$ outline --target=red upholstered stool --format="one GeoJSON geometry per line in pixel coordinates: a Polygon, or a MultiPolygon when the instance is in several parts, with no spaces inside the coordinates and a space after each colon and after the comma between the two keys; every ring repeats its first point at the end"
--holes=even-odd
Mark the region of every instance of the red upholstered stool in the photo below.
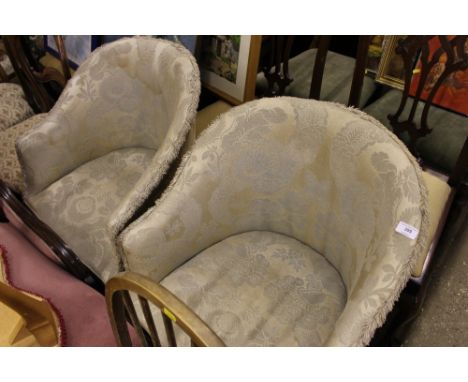
{"type": "Polygon", "coordinates": [[[0,223],[0,244],[5,250],[4,257],[5,273],[8,283],[16,288],[31,292],[47,299],[59,313],[62,318],[62,345],[69,346],[116,346],[106,308],[105,297],[67,273],[45,256],[11,225],[6,223],[0,223]]]}

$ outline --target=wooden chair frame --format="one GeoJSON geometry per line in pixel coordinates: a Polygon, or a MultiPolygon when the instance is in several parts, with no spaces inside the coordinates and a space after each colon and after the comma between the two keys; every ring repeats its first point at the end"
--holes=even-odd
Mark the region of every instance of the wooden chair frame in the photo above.
{"type": "Polygon", "coordinates": [[[191,346],[197,347],[214,346],[225,346],[224,342],[217,336],[205,322],[180,300],[162,285],[156,283],[150,279],[138,274],[130,272],[123,272],[110,279],[106,285],[106,300],[108,311],[115,337],[119,346],[133,346],[129,331],[127,317],[129,317],[142,346],[161,346],[161,342],[150,308],[148,301],[155,305],[161,313],[169,346],[177,346],[173,323],[177,324],[191,339],[191,346]],[[135,293],[138,297],[146,323],[146,327],[142,326],[138,317],[129,292],[135,293]]]}
{"type": "Polygon", "coordinates": [[[64,43],[61,36],[54,36],[60,55],[60,60],[62,69],[64,74],[60,73],[57,69],[49,67],[44,67],[37,62],[34,62],[34,58],[26,51],[22,40],[22,36],[3,36],[2,38],[8,55],[25,94],[27,100],[35,112],[48,112],[55,105],[56,100],[47,90],[46,85],[50,83],[56,84],[61,91],[71,77],[71,72],[69,67],[64,43]]]}
{"type": "MultiPolygon", "coordinates": [[[[48,254],[52,258],[62,265],[64,269],[102,294],[104,295],[105,289],[103,281],[92,271],[81,260],[60,236],[55,233],[50,227],[37,217],[25,203],[20,195],[16,193],[4,182],[0,178],[0,222],[9,222],[24,233],[29,239],[35,243],[40,243],[41,251],[48,254]]],[[[131,221],[135,220],[149,209],[157,198],[161,195],[171,182],[182,159],[184,150],[182,150],[170,166],[165,176],[161,182],[153,191],[146,201],[135,212],[132,217],[131,221]]],[[[121,266],[120,271],[124,270],[121,266]]]]}
{"type": "MultiPolygon", "coordinates": [[[[269,59],[263,65],[262,70],[268,83],[268,88],[265,96],[278,96],[283,95],[287,86],[294,81],[289,72],[289,62],[291,50],[294,40],[294,36],[271,36],[271,42],[269,59]]],[[[358,107],[362,90],[367,60],[367,53],[371,40],[371,36],[359,36],[357,51],[352,83],[348,101],[348,106],[358,107]]],[[[331,39],[331,36],[324,35],[320,36],[316,36],[316,41],[317,53],[313,68],[309,98],[316,99],[320,99],[321,88],[327,55],[331,39]]]]}
{"type": "Polygon", "coordinates": [[[83,264],[77,256],[57,234],[48,226],[38,218],[25,204],[21,199],[19,195],[15,194],[4,182],[0,180],[0,222],[9,222],[18,229],[23,232],[28,236],[30,240],[36,243],[41,243],[42,250],[49,252],[49,257],[53,257],[56,260],[69,272],[101,293],[104,293],[104,284],[87,266],[83,264]]]}
{"type": "Polygon", "coordinates": [[[263,39],[264,39],[263,43],[269,44],[268,57],[262,64],[262,70],[268,84],[268,87],[265,96],[270,97],[279,95],[283,95],[286,88],[293,80],[289,75],[289,60],[292,46],[294,40],[294,36],[281,36],[264,36],[263,39]]]}

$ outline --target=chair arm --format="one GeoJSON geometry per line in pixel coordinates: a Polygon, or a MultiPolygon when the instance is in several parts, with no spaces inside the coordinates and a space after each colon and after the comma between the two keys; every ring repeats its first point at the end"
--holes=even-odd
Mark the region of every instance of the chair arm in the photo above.
{"type": "MultiPolygon", "coordinates": [[[[194,346],[226,346],[223,342],[201,318],[184,303],[163,286],[142,275],[131,272],[123,272],[110,279],[106,285],[106,302],[114,333],[120,346],[126,346],[131,345],[123,303],[126,304],[137,333],[142,334],[142,329],[133,307],[130,298],[118,300],[119,292],[132,292],[137,294],[141,303],[147,325],[153,339],[156,332],[153,319],[149,316],[150,314],[146,300],[151,302],[164,313],[166,332],[173,332],[172,322],[176,323],[191,339],[194,346]]],[[[147,340],[140,335],[140,340],[145,344],[147,340]]],[[[155,344],[160,344],[158,339],[155,344]]]]}
{"type": "Polygon", "coordinates": [[[26,193],[30,195],[38,193],[55,181],[73,170],[80,165],[96,157],[96,152],[91,151],[94,141],[98,139],[97,133],[98,129],[83,129],[75,113],[68,112],[77,106],[77,100],[68,99],[66,104],[56,105],[48,115],[41,123],[17,140],[16,149],[25,179],[26,193]]]}

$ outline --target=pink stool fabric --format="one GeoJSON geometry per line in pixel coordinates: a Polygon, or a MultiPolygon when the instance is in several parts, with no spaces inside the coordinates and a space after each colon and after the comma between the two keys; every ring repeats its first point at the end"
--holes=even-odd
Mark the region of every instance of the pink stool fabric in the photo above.
{"type": "Polygon", "coordinates": [[[64,346],[116,346],[110,322],[107,313],[105,298],[100,294],[62,269],[45,256],[12,226],[6,223],[0,223],[0,245],[7,250],[5,255],[9,282],[16,288],[32,292],[47,299],[60,314],[63,320],[64,330],[64,346]]]}

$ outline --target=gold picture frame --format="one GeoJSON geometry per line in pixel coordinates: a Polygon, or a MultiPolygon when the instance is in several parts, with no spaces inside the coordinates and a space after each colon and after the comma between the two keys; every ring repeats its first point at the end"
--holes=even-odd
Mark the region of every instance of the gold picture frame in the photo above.
{"type": "Polygon", "coordinates": [[[198,58],[203,86],[219,96],[233,105],[237,105],[254,99],[257,73],[259,63],[262,37],[251,35],[218,35],[214,36],[200,36],[200,46],[198,52],[198,58]]]}
{"type": "Polygon", "coordinates": [[[402,57],[395,52],[398,42],[408,36],[403,35],[399,35],[397,36],[385,36],[383,44],[383,50],[382,55],[375,79],[376,82],[391,86],[397,89],[403,90],[404,86],[404,63],[402,57]]]}

